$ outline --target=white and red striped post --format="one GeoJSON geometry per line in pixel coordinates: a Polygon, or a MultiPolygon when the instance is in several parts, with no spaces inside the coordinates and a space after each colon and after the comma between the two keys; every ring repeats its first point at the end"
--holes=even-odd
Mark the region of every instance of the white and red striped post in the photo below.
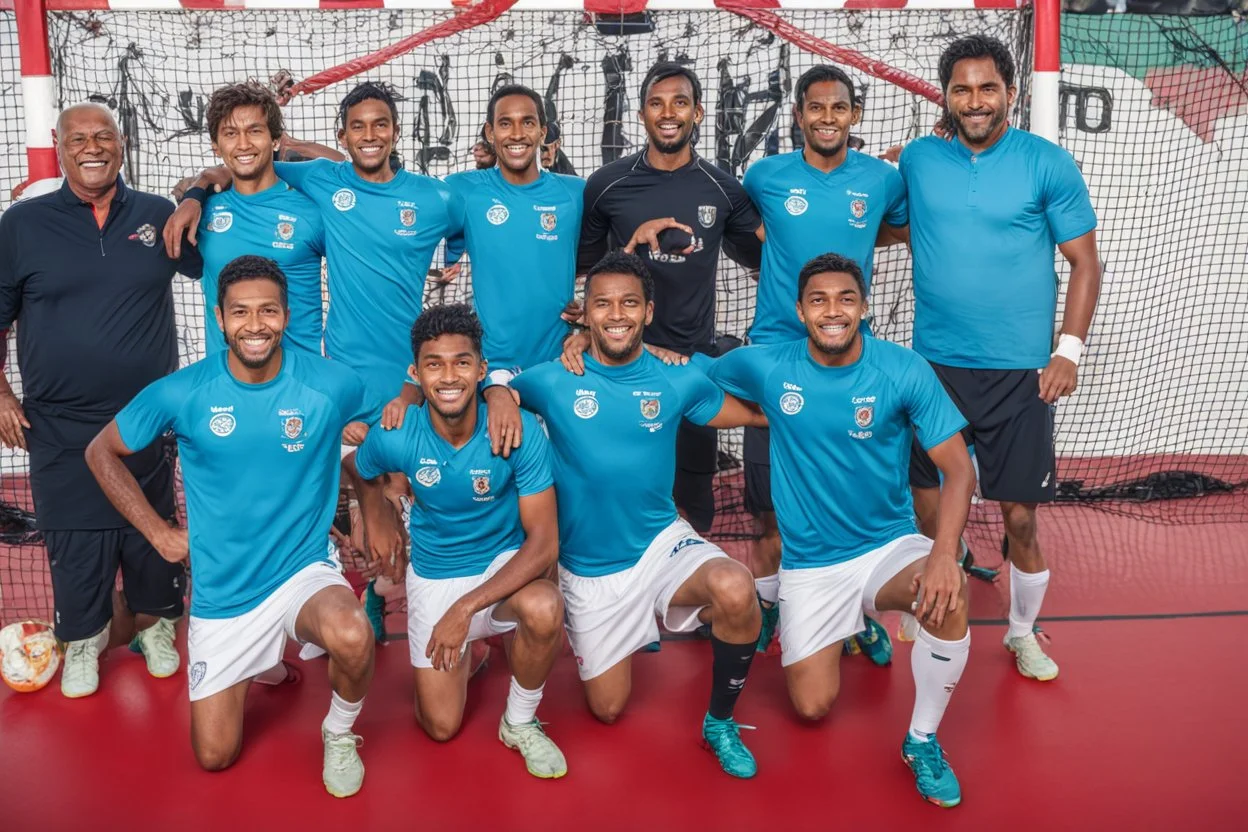
{"type": "Polygon", "coordinates": [[[26,184],[44,179],[57,178],[60,174],[53,139],[56,117],[56,95],[51,66],[45,4],[45,0],[13,0],[19,44],[21,78],[27,134],[26,139],[28,176],[26,184]]]}
{"type": "Polygon", "coordinates": [[[1034,64],[1031,93],[1031,132],[1055,143],[1059,142],[1059,110],[1061,55],[1061,0],[1034,0],[1034,64]]]}

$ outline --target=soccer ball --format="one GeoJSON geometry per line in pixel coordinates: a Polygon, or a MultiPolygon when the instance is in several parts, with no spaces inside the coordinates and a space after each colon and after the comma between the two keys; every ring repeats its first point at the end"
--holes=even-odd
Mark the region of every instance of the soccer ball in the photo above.
{"type": "Polygon", "coordinates": [[[36,620],[24,620],[9,625],[0,630],[0,676],[10,687],[19,692],[34,692],[46,686],[59,669],[61,657],[58,643],[51,626],[45,622],[36,620]]]}

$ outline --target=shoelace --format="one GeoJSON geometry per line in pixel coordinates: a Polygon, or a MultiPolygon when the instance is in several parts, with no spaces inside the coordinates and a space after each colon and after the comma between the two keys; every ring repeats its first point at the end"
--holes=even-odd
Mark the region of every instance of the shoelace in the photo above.
{"type": "Polygon", "coordinates": [[[718,753],[727,753],[744,756],[748,752],[740,738],[739,730],[757,730],[756,726],[742,724],[731,720],[711,725],[708,739],[715,748],[718,753]],[[736,739],[736,744],[730,741],[736,739]]]}
{"type": "Polygon", "coordinates": [[[929,775],[936,779],[940,779],[948,768],[943,749],[936,742],[934,738],[924,743],[917,743],[921,751],[911,756],[922,764],[929,775]]]}
{"type": "Polygon", "coordinates": [[[545,743],[553,743],[545,732],[543,727],[546,723],[536,719],[522,726],[511,726],[512,730],[523,753],[527,755],[532,750],[534,745],[545,743]]]}
{"type": "Polygon", "coordinates": [[[331,735],[327,743],[329,754],[329,766],[338,771],[345,770],[351,761],[351,753],[363,745],[363,737],[349,733],[341,735],[331,735]]]}
{"type": "Polygon", "coordinates": [[[1049,659],[1043,652],[1034,634],[1032,638],[1023,638],[1018,649],[1023,655],[1024,661],[1033,662],[1043,662],[1049,659]]]}

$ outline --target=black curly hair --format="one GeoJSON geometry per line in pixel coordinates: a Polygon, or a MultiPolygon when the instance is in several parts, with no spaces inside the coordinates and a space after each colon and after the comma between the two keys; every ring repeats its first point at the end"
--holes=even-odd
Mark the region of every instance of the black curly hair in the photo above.
{"type": "Polygon", "coordinates": [[[483,331],[478,317],[471,306],[467,304],[449,304],[430,307],[422,312],[413,325],[411,332],[412,355],[414,359],[418,359],[421,346],[444,335],[462,335],[469,339],[477,356],[481,356],[483,331]]]}
{"type": "Polygon", "coordinates": [[[243,255],[227,263],[221,270],[218,276],[217,299],[217,306],[224,310],[224,300],[229,287],[243,281],[262,279],[272,281],[279,287],[282,306],[288,309],[288,284],[286,276],[277,263],[270,259],[254,255],[243,255]]]}

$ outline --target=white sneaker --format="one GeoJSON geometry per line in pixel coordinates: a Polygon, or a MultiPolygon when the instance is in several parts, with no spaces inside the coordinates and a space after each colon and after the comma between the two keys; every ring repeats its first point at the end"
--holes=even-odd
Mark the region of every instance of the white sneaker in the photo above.
{"type": "Polygon", "coordinates": [[[343,798],[352,796],[360,790],[365,772],[365,768],[357,749],[362,743],[362,738],[350,732],[342,734],[330,734],[322,728],[324,748],[323,782],[327,790],[332,796],[343,798]]]}
{"type": "Polygon", "coordinates": [[[1007,635],[1004,641],[1004,647],[1015,654],[1017,669],[1022,676],[1040,681],[1048,681],[1057,677],[1059,670],[1055,662],[1044,653],[1034,633],[1029,633],[1025,636],[1012,638],[1007,635]]]}
{"type": "Polygon", "coordinates": [[[61,689],[64,696],[68,698],[79,698],[91,695],[97,691],[99,683],[99,654],[100,650],[99,635],[80,640],[69,642],[66,648],[62,672],[61,689]]]}
{"type": "Polygon", "coordinates": [[[156,624],[138,633],[137,640],[141,651],[144,656],[149,674],[156,678],[166,678],[176,673],[180,665],[180,656],[174,644],[175,630],[175,620],[159,618],[156,624]]]}
{"type": "Polygon", "coordinates": [[[504,717],[500,719],[499,738],[508,748],[519,750],[525,760],[528,772],[534,776],[545,779],[555,779],[563,777],[567,772],[567,764],[564,755],[551,739],[545,734],[540,722],[536,719],[525,725],[511,726],[504,717]]]}

